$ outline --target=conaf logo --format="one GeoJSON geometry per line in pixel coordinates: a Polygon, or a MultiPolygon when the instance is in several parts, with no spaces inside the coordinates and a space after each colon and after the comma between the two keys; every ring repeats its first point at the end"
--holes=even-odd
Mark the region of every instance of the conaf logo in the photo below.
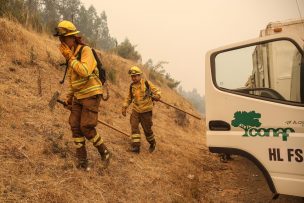
{"type": "Polygon", "coordinates": [[[234,120],[231,121],[231,125],[235,127],[239,127],[243,129],[244,129],[245,133],[242,135],[245,137],[251,136],[252,137],[260,136],[261,137],[267,137],[271,136],[275,137],[279,137],[279,135],[282,135],[282,140],[286,142],[290,132],[295,132],[295,130],[291,128],[259,128],[262,123],[258,120],[261,118],[261,114],[254,111],[247,112],[245,111],[238,111],[234,113],[234,120]]]}

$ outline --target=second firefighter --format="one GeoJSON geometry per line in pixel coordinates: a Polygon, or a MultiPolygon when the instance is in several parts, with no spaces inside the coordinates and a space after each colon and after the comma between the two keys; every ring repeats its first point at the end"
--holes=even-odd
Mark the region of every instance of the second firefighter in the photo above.
{"type": "Polygon", "coordinates": [[[152,121],[152,117],[153,101],[157,101],[160,99],[161,93],[159,89],[155,87],[155,85],[149,81],[148,81],[142,77],[142,72],[139,67],[134,66],[130,68],[128,74],[131,76],[132,82],[130,86],[128,95],[123,104],[122,111],[122,115],[126,117],[126,112],[129,105],[132,103],[133,107],[131,117],[130,115],[131,135],[131,151],[135,153],[140,153],[141,137],[139,127],[139,123],[140,123],[144,131],[145,136],[150,145],[149,152],[151,153],[155,150],[156,144],[155,138],[152,129],[153,122],[152,121]]]}

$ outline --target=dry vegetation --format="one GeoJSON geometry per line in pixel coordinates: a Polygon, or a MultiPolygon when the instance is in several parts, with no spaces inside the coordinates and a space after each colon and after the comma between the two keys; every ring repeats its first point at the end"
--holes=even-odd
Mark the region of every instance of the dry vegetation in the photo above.
{"type": "MultiPolygon", "coordinates": [[[[27,31],[15,23],[0,18],[0,133],[0,202],[222,202],[239,202],[258,201],[263,202],[270,199],[271,195],[260,173],[248,161],[235,156],[235,161],[225,164],[219,162],[218,157],[209,153],[205,145],[204,122],[178,114],[173,110],[161,104],[156,104],[154,114],[154,129],[158,145],[155,153],[149,154],[147,150],[147,144],[143,141],[142,153],[138,156],[127,152],[129,138],[100,125],[98,129],[113,154],[112,162],[108,169],[102,169],[97,152],[88,142],[89,157],[92,168],[91,172],[84,172],[76,169],[74,161],[74,148],[67,120],[70,113],[58,105],[52,113],[48,108],[48,103],[53,93],[57,90],[64,92],[64,88],[59,85],[64,71],[57,65],[63,60],[57,49],[57,43],[53,38],[27,31]]],[[[119,115],[122,98],[128,93],[129,79],[126,73],[131,62],[111,54],[101,53],[103,62],[108,70],[115,69],[115,81],[110,85],[111,95],[110,100],[101,104],[100,119],[125,131],[129,131],[129,120],[119,115]]],[[[162,87],[163,98],[167,101],[194,113],[192,106],[173,91],[167,87],[162,87]]]]}

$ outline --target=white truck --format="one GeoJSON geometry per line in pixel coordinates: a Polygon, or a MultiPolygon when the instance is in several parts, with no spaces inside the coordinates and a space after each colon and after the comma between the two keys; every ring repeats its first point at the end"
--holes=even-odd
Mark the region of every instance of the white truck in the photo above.
{"type": "Polygon", "coordinates": [[[282,194],[304,197],[304,49],[304,20],[290,20],[290,21],[270,23],[266,28],[259,33],[261,37],[243,42],[230,45],[209,51],[206,55],[206,93],[205,97],[206,103],[206,126],[207,145],[212,153],[234,154],[243,156],[249,159],[262,171],[275,198],[282,194]]]}

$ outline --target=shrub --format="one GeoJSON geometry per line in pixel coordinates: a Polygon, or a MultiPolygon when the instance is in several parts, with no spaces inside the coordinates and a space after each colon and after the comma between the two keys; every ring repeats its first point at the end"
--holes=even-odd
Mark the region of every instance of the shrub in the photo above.
{"type": "Polygon", "coordinates": [[[107,76],[110,81],[114,84],[116,83],[116,70],[114,69],[111,69],[107,70],[107,76]]]}
{"type": "Polygon", "coordinates": [[[177,81],[172,78],[168,72],[166,75],[166,79],[168,82],[167,81],[167,86],[172,89],[176,88],[180,83],[180,81],[177,81]]]}
{"type": "Polygon", "coordinates": [[[164,78],[165,80],[164,74],[165,76],[165,71],[163,65],[169,63],[165,61],[158,62],[158,64],[154,65],[152,60],[150,58],[144,65],[149,71],[149,79],[158,84],[160,84],[164,83],[164,78]]]}
{"type": "Polygon", "coordinates": [[[180,83],[180,81],[177,81],[172,78],[168,72],[167,74],[164,68],[164,65],[169,63],[166,61],[161,61],[154,65],[152,60],[150,58],[144,65],[149,71],[149,79],[158,84],[167,84],[168,87],[172,89],[177,87],[180,83]]]}
{"type": "Polygon", "coordinates": [[[172,89],[176,88],[180,83],[180,81],[171,81],[167,83],[168,87],[172,89]]]}
{"type": "Polygon", "coordinates": [[[127,39],[124,40],[124,41],[115,48],[114,52],[116,52],[116,54],[126,59],[129,59],[134,61],[137,62],[141,61],[141,56],[135,49],[136,46],[131,44],[131,42],[127,39]]]}
{"type": "Polygon", "coordinates": [[[188,126],[190,122],[189,121],[186,116],[186,113],[176,110],[175,111],[176,116],[175,119],[175,123],[180,126],[183,127],[184,127],[188,126]]]}

